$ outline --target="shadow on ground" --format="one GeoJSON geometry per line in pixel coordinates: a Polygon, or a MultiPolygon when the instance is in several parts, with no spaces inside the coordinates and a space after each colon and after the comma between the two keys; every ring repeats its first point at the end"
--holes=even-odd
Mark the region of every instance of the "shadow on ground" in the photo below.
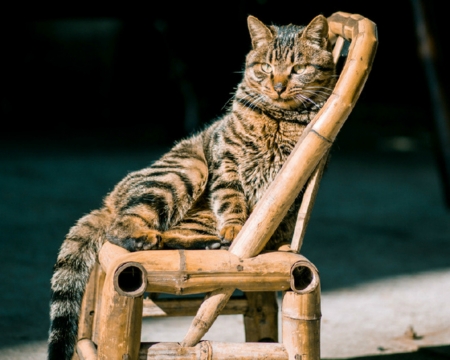
{"type": "Polygon", "coordinates": [[[450,346],[441,346],[439,347],[420,348],[417,352],[409,353],[396,354],[359,357],[353,358],[353,360],[437,360],[442,359],[442,360],[450,358],[450,346]]]}

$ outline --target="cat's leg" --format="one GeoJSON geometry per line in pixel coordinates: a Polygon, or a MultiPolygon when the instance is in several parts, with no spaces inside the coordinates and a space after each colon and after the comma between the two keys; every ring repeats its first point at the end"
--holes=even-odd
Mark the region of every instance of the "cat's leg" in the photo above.
{"type": "Polygon", "coordinates": [[[233,241],[244,224],[248,217],[248,207],[247,203],[238,173],[236,161],[231,157],[225,158],[220,162],[218,167],[213,170],[210,188],[210,197],[211,207],[217,219],[217,228],[223,244],[228,245],[233,241]]]}
{"type": "Polygon", "coordinates": [[[164,248],[180,249],[216,249],[221,248],[222,244],[217,232],[217,222],[215,216],[211,210],[207,209],[203,210],[199,210],[189,211],[180,223],[179,223],[169,230],[162,233],[162,241],[164,245],[164,248]]]}
{"type": "Polygon", "coordinates": [[[208,179],[208,168],[203,149],[201,135],[179,142],[173,149],[148,168],[130,174],[122,180],[105,200],[106,206],[113,209],[116,214],[115,220],[108,231],[108,240],[131,251],[163,248],[161,233],[167,230],[180,221],[198,198],[202,194],[208,179]]]}

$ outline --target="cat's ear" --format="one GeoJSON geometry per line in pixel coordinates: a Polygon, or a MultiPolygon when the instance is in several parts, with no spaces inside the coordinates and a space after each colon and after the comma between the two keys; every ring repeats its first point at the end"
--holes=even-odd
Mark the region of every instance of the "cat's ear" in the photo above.
{"type": "Polygon", "coordinates": [[[326,18],[322,15],[318,15],[312,20],[304,30],[302,34],[302,38],[308,41],[313,44],[320,46],[322,48],[326,46],[328,37],[328,23],[326,18]]]}
{"type": "Polygon", "coordinates": [[[268,43],[273,38],[273,34],[271,30],[259,20],[255,17],[250,15],[247,19],[248,25],[249,30],[252,42],[253,50],[263,45],[268,43]]]}

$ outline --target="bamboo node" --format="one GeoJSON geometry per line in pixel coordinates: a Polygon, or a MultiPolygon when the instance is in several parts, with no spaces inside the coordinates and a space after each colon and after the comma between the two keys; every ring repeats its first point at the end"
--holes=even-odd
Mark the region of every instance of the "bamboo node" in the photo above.
{"type": "Polygon", "coordinates": [[[312,129],[311,132],[316,134],[318,137],[327,142],[331,144],[333,143],[333,141],[327,138],[319,133],[314,129],[312,129]]]}
{"type": "Polygon", "coordinates": [[[201,341],[200,344],[200,360],[211,360],[212,358],[212,347],[210,342],[208,341],[201,341]]]}
{"type": "Polygon", "coordinates": [[[209,329],[210,325],[204,321],[196,317],[193,322],[193,326],[197,327],[198,328],[205,329],[209,329]]]}

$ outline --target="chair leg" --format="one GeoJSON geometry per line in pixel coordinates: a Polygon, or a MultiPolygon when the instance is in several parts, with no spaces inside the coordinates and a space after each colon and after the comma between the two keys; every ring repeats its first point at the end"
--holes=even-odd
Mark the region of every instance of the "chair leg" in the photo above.
{"type": "Polygon", "coordinates": [[[320,360],[320,320],[321,316],[320,305],[320,286],[318,286],[312,292],[304,294],[299,294],[292,291],[287,291],[283,293],[282,312],[282,331],[283,343],[289,355],[289,360],[320,360]]]}
{"type": "MultiPolygon", "coordinates": [[[[99,273],[99,267],[97,263],[92,270],[86,288],[81,305],[78,328],[78,334],[77,341],[85,339],[92,340],[94,318],[96,307],[96,301],[97,285],[99,273]]],[[[72,360],[79,360],[83,356],[79,356],[77,346],[76,348],[72,360]]]]}
{"type": "Polygon", "coordinates": [[[134,360],[139,358],[139,352],[141,337],[143,302],[143,295],[136,297],[131,297],[119,295],[115,289],[113,283],[113,272],[109,272],[106,276],[104,283],[102,295],[102,300],[98,330],[98,360],[134,360]]]}
{"type": "Polygon", "coordinates": [[[248,310],[244,315],[244,319],[246,342],[278,342],[278,306],[275,292],[247,292],[245,295],[248,301],[248,310]]]}
{"type": "Polygon", "coordinates": [[[96,280],[95,299],[95,303],[94,316],[92,328],[92,335],[91,339],[96,345],[98,342],[98,337],[100,322],[100,318],[102,299],[102,295],[106,274],[98,263],[98,268],[96,280]]]}

